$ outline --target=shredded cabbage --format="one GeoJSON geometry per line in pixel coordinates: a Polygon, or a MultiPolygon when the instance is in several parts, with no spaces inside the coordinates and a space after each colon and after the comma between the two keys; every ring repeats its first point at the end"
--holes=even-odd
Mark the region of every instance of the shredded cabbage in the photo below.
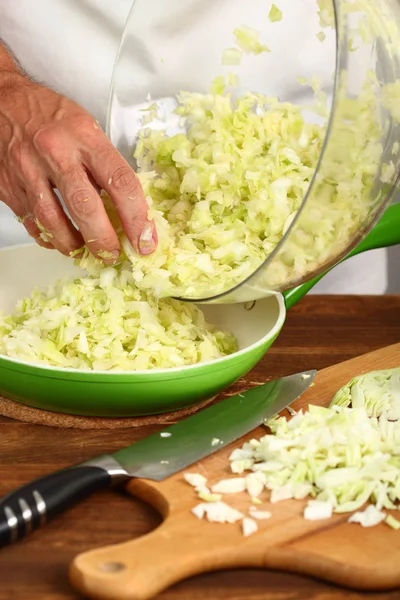
{"type": "Polygon", "coordinates": [[[338,391],[331,402],[331,406],[337,405],[347,407],[351,405],[354,408],[364,408],[368,416],[379,417],[385,412],[389,420],[396,420],[400,419],[400,368],[394,368],[389,370],[384,370],[374,371],[356,377],[338,391]]]}
{"type": "Polygon", "coordinates": [[[101,269],[98,277],[88,277],[57,283],[44,292],[34,291],[31,296],[20,302],[12,315],[0,317],[0,354],[33,363],[50,365],[64,368],[132,371],[186,366],[228,355],[238,349],[235,339],[231,334],[217,330],[206,322],[203,313],[193,305],[170,299],[156,300],[152,295],[137,289],[130,268],[118,269],[108,267],[101,269]]]}
{"type": "Polygon", "coordinates": [[[248,517],[244,517],[242,520],[242,532],[245,537],[247,537],[257,532],[258,530],[258,526],[257,522],[253,519],[248,517]]]}
{"type": "Polygon", "coordinates": [[[348,522],[351,523],[357,523],[364,527],[369,527],[376,526],[384,520],[389,518],[389,526],[391,521],[390,518],[395,519],[389,515],[387,518],[386,515],[383,511],[378,510],[374,505],[370,505],[363,511],[355,512],[349,517],[348,522]]]}
{"type": "MultiPolygon", "coordinates": [[[[199,315],[194,307],[157,302],[158,297],[202,298],[227,291],[254,273],[290,229],[290,234],[267,267],[251,280],[261,291],[293,286],[344,252],[355,235],[361,231],[385,195],[385,185],[377,193],[376,182],[391,184],[398,170],[398,160],[389,160],[378,173],[389,125],[381,116],[382,104],[395,122],[400,122],[397,98],[400,94],[399,80],[382,87],[375,73],[368,73],[358,96],[352,93],[344,70],[339,79],[331,131],[319,173],[315,172],[327,128],[306,122],[302,112],[306,108],[327,119],[326,99],[317,78],[297,78],[300,85],[311,85],[317,99],[313,107],[295,106],[261,94],[248,93],[236,98],[237,77],[233,74],[215,79],[208,94],[180,92],[177,111],[184,132],[168,138],[164,130],[154,130],[146,126],[159,117],[157,102],[144,109],[143,127],[135,152],[140,178],[150,204],[149,217],[156,220],[160,242],[156,253],[146,257],[138,256],[128,242],[109,197],[104,197],[105,206],[122,242],[123,252],[110,289],[106,293],[99,282],[111,272],[85,248],[76,252],[77,262],[92,276],[60,286],[44,294],[35,293],[20,305],[14,315],[0,319],[0,353],[30,361],[81,368],[130,369],[176,366],[207,360],[235,351],[236,345],[232,335],[215,331],[206,324],[198,325],[199,315]],[[163,322],[167,305],[183,329],[179,335],[163,322]],[[70,297],[79,296],[85,284],[90,292],[77,307],[62,299],[69,285],[70,297]],[[136,302],[141,308],[133,317],[113,300],[122,296],[127,303],[136,302]],[[305,209],[292,226],[315,174],[314,184],[305,209]],[[142,322],[158,323],[161,339],[147,331],[142,322]],[[102,321],[102,311],[109,303],[112,327],[102,321]],[[64,319],[60,307],[77,322],[64,319]],[[178,344],[174,351],[167,350],[169,343],[178,344]],[[185,319],[194,318],[192,330],[185,319]],[[125,290],[128,279],[132,289],[125,290]]],[[[344,3],[342,13],[364,13],[358,24],[358,39],[384,41],[387,51],[395,55],[400,31],[374,4],[373,0],[359,0],[344,3]]],[[[243,52],[257,55],[270,50],[260,42],[258,31],[243,25],[233,31],[237,47],[224,51],[222,61],[226,65],[240,64],[243,52]]],[[[317,0],[321,27],[335,26],[332,0],[317,0]]],[[[276,22],[283,16],[279,8],[272,4],[269,19],[276,22]]],[[[249,458],[235,462],[237,474],[248,468],[249,458]]],[[[37,222],[43,241],[50,241],[51,235],[37,222]]],[[[339,20],[339,37],[343,37],[344,17],[339,20]]],[[[108,252],[98,252],[98,258],[108,258],[108,252]]],[[[304,486],[293,493],[304,494],[304,486]]],[[[391,155],[396,154],[394,143],[391,155]]]]}
{"type": "Polygon", "coordinates": [[[387,84],[383,86],[382,93],[382,102],[383,106],[387,109],[395,123],[398,124],[400,123],[400,79],[396,79],[396,81],[387,84]]]}
{"type": "MultiPolygon", "coordinates": [[[[277,416],[264,422],[271,432],[260,439],[252,439],[229,455],[231,470],[235,474],[250,471],[248,475],[219,481],[210,487],[212,491],[222,494],[235,494],[247,491],[253,504],[261,504],[265,499],[258,498],[264,490],[269,491],[269,505],[291,499],[307,499],[303,514],[305,520],[330,519],[333,513],[352,513],[347,522],[357,523],[364,527],[371,527],[383,522],[395,530],[400,530],[400,521],[383,510],[400,509],[400,413],[398,409],[400,393],[400,368],[384,371],[376,371],[353,379],[335,395],[329,408],[309,404],[307,412],[299,411],[289,418],[277,416]]],[[[251,505],[248,512],[253,519],[267,519],[271,517],[271,512],[258,509],[251,505]]],[[[199,475],[185,474],[184,479],[193,486],[198,482],[199,475]]],[[[247,525],[242,521],[242,528],[247,525]]]]}
{"type": "Polygon", "coordinates": [[[333,4],[332,0],[317,0],[318,12],[319,20],[321,27],[328,27],[335,28],[335,20],[334,13],[333,4]]]}
{"type": "Polygon", "coordinates": [[[390,526],[391,528],[395,530],[399,530],[400,528],[400,521],[397,519],[392,515],[387,515],[385,520],[386,524],[390,526]]]}
{"type": "Polygon", "coordinates": [[[211,487],[211,491],[216,493],[227,494],[235,494],[246,490],[246,478],[230,478],[232,479],[227,479],[219,481],[219,482],[211,487]]]}
{"type": "MultiPolygon", "coordinates": [[[[252,275],[275,249],[292,225],[312,181],[324,142],[328,114],[327,101],[318,78],[298,79],[299,83],[309,85],[314,91],[315,101],[312,106],[297,106],[257,93],[246,93],[234,99],[223,77],[218,77],[208,94],[180,92],[176,113],[181,116],[184,132],[169,137],[165,130],[142,128],[135,151],[140,178],[159,232],[159,247],[151,256],[139,257],[126,238],[110,200],[105,197],[105,205],[120,236],[125,258],[131,260],[135,283],[140,289],[160,297],[204,298],[226,292],[252,275]],[[322,125],[306,122],[304,108],[313,111],[323,119],[322,125]]],[[[382,128],[379,120],[371,116],[372,107],[380,105],[375,90],[376,77],[370,73],[358,97],[348,98],[346,74],[342,74],[329,143],[304,210],[282,246],[266,269],[262,269],[252,281],[260,290],[282,289],[293,286],[339,255],[363,228],[381,199],[374,191],[382,152],[382,128]]],[[[96,260],[86,251],[79,265],[90,272],[96,272],[96,260]]],[[[386,179],[393,177],[393,170],[389,164],[381,175],[386,179]]]]}
{"type": "Polygon", "coordinates": [[[378,510],[395,508],[400,499],[400,458],[399,454],[400,430],[400,421],[389,421],[386,413],[382,412],[379,417],[369,417],[364,407],[354,408],[335,405],[329,408],[310,405],[307,412],[299,411],[290,421],[283,417],[277,417],[265,422],[272,432],[258,440],[252,440],[233,452],[230,458],[232,472],[237,472],[236,461],[247,460],[246,470],[265,474],[265,489],[270,490],[270,503],[274,503],[293,498],[301,499],[310,496],[317,502],[309,501],[304,514],[306,519],[329,518],[331,512],[354,512],[370,500],[378,510]]]}
{"type": "MultiPolygon", "coordinates": [[[[316,77],[297,79],[301,85],[310,85],[316,94],[314,106],[296,106],[256,93],[247,93],[237,98],[239,84],[235,75],[215,78],[209,94],[182,92],[177,97],[182,133],[169,137],[164,129],[145,127],[141,130],[135,152],[140,177],[160,233],[160,246],[153,255],[143,258],[136,255],[120,227],[119,231],[125,255],[132,263],[135,281],[140,289],[160,297],[205,298],[226,292],[252,275],[273,252],[286,233],[288,237],[271,259],[266,269],[261,269],[249,284],[248,295],[289,288],[303,281],[348,251],[350,242],[364,230],[387,194],[386,186],[377,187],[378,182],[391,185],[398,170],[398,160],[389,160],[379,172],[391,124],[382,105],[396,122],[400,120],[397,98],[400,94],[399,81],[383,85],[374,72],[361,73],[359,89],[355,92],[351,74],[343,69],[338,79],[330,135],[317,174],[316,167],[323,145],[329,113],[325,96],[316,77]],[[323,118],[323,125],[313,125],[304,120],[304,108],[323,118]],[[308,191],[307,205],[300,215],[299,208],[308,191]]],[[[399,28],[389,20],[390,11],[377,9],[372,0],[345,0],[338,11],[338,35],[355,50],[353,42],[381,40],[391,57],[400,39],[399,28]],[[349,31],[349,17],[354,18],[349,31]]],[[[223,51],[222,63],[226,65],[239,65],[243,53],[259,54],[270,50],[259,41],[259,32],[244,25],[234,30],[236,46],[223,51]]],[[[317,0],[321,28],[336,26],[332,0],[317,0]]],[[[95,262],[86,250],[81,266],[93,273],[95,262]]],[[[276,22],[283,15],[274,3],[269,12],[269,19],[276,22]]],[[[110,202],[106,199],[107,210],[118,220],[110,202]]],[[[321,30],[317,35],[322,42],[326,34],[321,30]]]]}
{"type": "Polygon", "coordinates": [[[241,512],[231,507],[222,501],[217,502],[203,503],[198,505],[192,509],[192,513],[198,518],[202,520],[205,515],[209,522],[228,523],[235,523],[236,521],[243,520],[244,516],[241,512]]]}
{"type": "Polygon", "coordinates": [[[235,473],[247,471],[265,474],[264,488],[270,491],[269,500],[271,504],[293,498],[298,499],[310,497],[304,512],[304,518],[311,520],[329,518],[332,512],[341,513],[357,511],[370,502],[366,510],[357,512],[350,517],[350,522],[361,523],[364,527],[375,525],[384,520],[391,527],[400,529],[400,523],[390,515],[386,516],[382,509],[396,509],[400,502],[400,368],[382,371],[375,371],[352,379],[349,383],[336,393],[329,408],[310,405],[307,412],[299,411],[289,420],[285,417],[276,417],[265,422],[271,432],[259,440],[253,439],[233,451],[230,456],[231,471],[235,473]]]}
{"type": "Polygon", "coordinates": [[[243,55],[242,51],[236,48],[228,48],[223,52],[222,59],[222,64],[225,65],[240,65],[242,60],[243,55]]]}
{"type": "Polygon", "coordinates": [[[249,514],[250,512],[251,517],[257,520],[267,520],[271,518],[272,514],[271,512],[267,511],[260,511],[253,507],[250,507],[249,514]]]}
{"type": "Polygon", "coordinates": [[[268,17],[271,22],[275,22],[283,20],[282,19],[282,11],[274,4],[272,4],[268,17]]]}
{"type": "Polygon", "coordinates": [[[268,473],[267,489],[279,489],[283,486],[290,486],[294,494],[298,485],[307,484],[312,485],[311,494],[318,500],[331,502],[334,512],[351,512],[361,507],[369,500],[379,508],[395,508],[400,498],[399,478],[400,460],[398,453],[400,437],[400,422],[388,420],[386,414],[382,413],[380,417],[369,417],[364,407],[350,408],[335,405],[330,408],[326,408],[310,405],[307,413],[300,412],[288,422],[283,416],[266,422],[273,433],[261,439],[256,455],[256,461],[265,461],[264,472],[268,473]],[[280,466],[276,471],[269,472],[268,464],[272,460],[280,466]]]}
{"type": "MultiPolygon", "coordinates": [[[[179,95],[179,106],[176,112],[185,119],[186,132],[169,137],[162,131],[146,128],[142,131],[135,152],[140,178],[159,232],[159,247],[151,256],[139,257],[125,237],[109,198],[105,198],[106,207],[120,235],[125,255],[132,263],[133,277],[138,288],[161,297],[172,296],[194,298],[222,292],[247,278],[276,247],[294,218],[313,177],[325,134],[325,127],[306,122],[300,107],[258,94],[246,93],[234,102],[223,81],[218,80],[218,92],[203,94],[183,92],[179,95]]],[[[79,263],[83,269],[96,273],[101,267],[86,249],[84,257],[79,263]]],[[[323,94],[316,88],[316,93],[323,103],[323,94]]]]}
{"type": "Polygon", "coordinates": [[[40,232],[39,237],[46,243],[47,243],[51,242],[54,236],[48,231],[46,229],[38,219],[35,219],[34,221],[40,232]]]}
{"type": "Polygon", "coordinates": [[[234,30],[234,34],[236,43],[245,53],[258,55],[264,52],[270,52],[268,46],[261,44],[259,40],[259,33],[253,28],[243,25],[234,30]]]}
{"type": "Polygon", "coordinates": [[[304,518],[307,520],[320,520],[327,519],[331,518],[332,514],[332,505],[329,501],[313,500],[309,500],[304,510],[304,518]]]}

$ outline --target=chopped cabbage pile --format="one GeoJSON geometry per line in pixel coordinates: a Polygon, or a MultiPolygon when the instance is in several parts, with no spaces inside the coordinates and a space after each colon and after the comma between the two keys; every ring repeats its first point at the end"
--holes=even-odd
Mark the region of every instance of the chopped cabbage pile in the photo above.
{"type": "Polygon", "coordinates": [[[300,412],[289,421],[284,417],[279,417],[266,422],[273,433],[262,438],[253,450],[251,457],[251,469],[260,470],[267,475],[267,488],[283,494],[288,498],[310,495],[320,501],[329,502],[334,512],[348,512],[357,510],[370,500],[380,509],[395,509],[400,498],[400,423],[389,421],[385,412],[379,417],[368,417],[365,408],[349,408],[335,405],[329,408],[310,405],[307,413],[300,412]]]}
{"type": "MultiPolygon", "coordinates": [[[[135,284],[143,291],[153,291],[157,297],[205,298],[226,292],[252,275],[275,249],[293,223],[314,176],[325,138],[327,111],[326,98],[316,77],[304,82],[314,88],[315,104],[307,108],[323,118],[323,124],[309,123],[304,116],[304,106],[290,104],[256,93],[246,93],[235,100],[224,78],[216,78],[209,94],[183,92],[179,94],[176,112],[183,120],[185,131],[168,137],[166,131],[143,127],[135,151],[139,175],[159,231],[159,247],[151,256],[139,257],[125,236],[109,198],[105,198],[105,205],[118,231],[125,257],[131,261],[135,284]]],[[[374,195],[382,150],[380,123],[371,118],[371,107],[378,104],[374,89],[375,79],[371,73],[359,97],[346,98],[346,79],[342,81],[328,146],[304,210],[285,242],[266,269],[262,269],[253,282],[262,290],[285,289],[302,281],[343,252],[363,228],[382,199],[382,194],[374,195]]],[[[96,260],[86,249],[80,266],[90,272],[96,272],[96,260]]],[[[394,178],[388,171],[387,178],[394,178]]]]}
{"type": "MultiPolygon", "coordinates": [[[[214,82],[212,91],[208,94],[182,92],[178,97],[179,105],[176,111],[185,120],[186,132],[169,137],[165,132],[146,128],[142,131],[135,152],[139,175],[159,231],[159,246],[154,254],[142,258],[137,255],[120,229],[120,234],[125,254],[131,260],[135,284],[142,290],[151,290],[160,297],[173,296],[197,298],[220,293],[249,277],[276,247],[298,211],[313,176],[324,139],[326,127],[306,122],[300,107],[255,93],[247,93],[234,101],[222,77],[214,82]]],[[[80,264],[84,269],[94,269],[95,262],[87,250],[80,264]]],[[[114,222],[118,220],[109,201],[106,208],[113,214],[114,222]]]]}
{"type": "MultiPolygon", "coordinates": [[[[273,517],[273,504],[290,499],[307,500],[303,515],[306,520],[329,519],[333,513],[352,513],[347,521],[369,527],[384,522],[393,529],[400,529],[400,520],[386,510],[400,510],[400,414],[398,410],[400,391],[400,368],[390,370],[376,371],[354,378],[336,393],[329,408],[311,405],[306,412],[300,411],[290,418],[278,416],[264,422],[271,432],[260,439],[252,439],[233,451],[229,458],[233,477],[210,485],[204,475],[186,474],[184,478],[205,502],[217,503],[221,508],[223,496],[246,492],[252,504],[249,509],[250,518],[260,514],[267,518],[273,517]],[[268,491],[267,511],[253,505],[265,502],[262,493],[268,491]]],[[[240,509],[244,519],[243,502],[240,509]]],[[[253,534],[258,527],[252,527],[253,534]]],[[[201,518],[193,508],[193,513],[201,518]]]]}
{"type": "Polygon", "coordinates": [[[171,299],[157,300],[151,295],[136,288],[131,270],[108,267],[102,269],[98,277],[88,277],[57,283],[44,292],[34,291],[31,296],[20,302],[12,315],[0,317],[0,354],[33,363],[49,365],[63,368],[128,371],[180,367],[214,359],[230,354],[237,349],[236,339],[230,334],[217,330],[206,322],[203,314],[196,306],[171,299]]]}
{"type": "MultiPolygon", "coordinates": [[[[387,156],[392,123],[382,111],[383,105],[395,121],[399,114],[392,97],[398,86],[397,82],[384,86],[377,76],[373,61],[369,70],[364,57],[358,83],[354,84],[352,72],[343,68],[335,85],[335,104],[323,158],[319,165],[329,113],[325,96],[315,76],[309,81],[300,76],[297,81],[311,86],[315,93],[314,106],[292,105],[256,92],[239,95],[240,83],[236,74],[218,77],[207,94],[183,91],[178,95],[174,123],[179,123],[180,132],[173,135],[157,112],[157,102],[150,106],[153,119],[144,119],[135,150],[138,172],[159,231],[160,246],[154,254],[144,258],[137,256],[125,236],[109,199],[104,202],[117,226],[126,257],[131,261],[135,282],[140,289],[160,297],[172,296],[190,299],[202,299],[227,292],[251,276],[277,248],[267,266],[255,274],[247,288],[229,297],[238,301],[258,298],[272,290],[287,289],[305,281],[343,256],[375,215],[398,171],[398,157],[387,156]],[[310,111],[322,118],[317,126],[306,119],[310,111]],[[290,228],[290,232],[282,246],[276,247],[290,228]],[[298,212],[308,191],[307,205],[298,212]]],[[[338,34],[341,41],[350,33],[349,43],[371,43],[381,39],[385,49],[398,48],[399,28],[388,20],[388,15],[374,6],[373,0],[344,1],[338,14],[338,34]]],[[[244,53],[256,56],[269,51],[256,29],[243,25],[233,31],[235,47],[227,48],[222,55],[222,65],[240,65],[244,53]]],[[[322,29],[336,26],[332,0],[317,0],[317,11],[322,29]]],[[[87,249],[80,266],[96,273],[96,262],[87,249]]],[[[267,18],[274,23],[282,19],[282,10],[272,3],[267,18]]],[[[317,35],[322,42],[326,34],[321,30],[317,35]]]]}

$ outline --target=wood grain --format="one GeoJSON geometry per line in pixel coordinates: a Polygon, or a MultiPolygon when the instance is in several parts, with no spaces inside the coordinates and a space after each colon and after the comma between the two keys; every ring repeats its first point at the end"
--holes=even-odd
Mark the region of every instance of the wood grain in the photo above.
{"type": "MultiPolygon", "coordinates": [[[[287,501],[272,505],[267,502],[269,496],[265,491],[259,498],[265,503],[260,509],[270,511],[273,518],[258,523],[260,529],[254,536],[244,538],[239,523],[224,526],[196,519],[190,511],[199,501],[193,489],[185,483],[181,472],[161,482],[133,480],[127,486],[128,491],[156,508],[165,519],[161,526],[147,536],[121,544],[89,551],[76,557],[71,566],[71,581],[77,589],[94,600],[149,600],[172,585],[190,576],[221,569],[242,567],[277,568],[314,576],[357,589],[370,591],[400,587],[400,535],[383,524],[368,530],[347,523],[348,515],[337,514],[327,521],[305,521],[302,513],[307,501],[287,501]]],[[[327,406],[336,391],[354,377],[372,370],[400,367],[400,342],[384,348],[319,371],[314,384],[293,406],[294,410],[306,409],[309,404],[327,406]]],[[[243,438],[191,467],[189,471],[202,473],[211,484],[232,475],[229,469],[229,456],[232,450],[253,437],[259,438],[265,435],[265,427],[260,427],[243,438]]],[[[223,498],[231,505],[247,515],[251,502],[247,492],[223,498]]]]}
{"type": "MultiPolygon", "coordinates": [[[[161,522],[155,511],[138,500],[117,492],[97,494],[21,543],[0,552],[0,600],[78,600],[82,597],[71,589],[67,577],[69,563],[76,555],[89,549],[122,542],[149,532],[161,522]]],[[[228,392],[235,393],[249,385],[312,367],[320,369],[335,363],[396,342],[400,340],[400,297],[314,297],[310,296],[290,311],[283,332],[268,354],[248,376],[228,392]]],[[[112,452],[160,429],[164,424],[131,430],[105,431],[54,430],[50,428],[31,425],[2,418],[0,422],[0,495],[33,478],[61,467],[87,459],[102,452],[112,452]]],[[[166,600],[198,600],[206,598],[214,600],[359,600],[400,600],[400,591],[371,594],[352,592],[304,577],[271,571],[237,569],[233,571],[198,576],[175,586],[159,596],[166,600]]]]}

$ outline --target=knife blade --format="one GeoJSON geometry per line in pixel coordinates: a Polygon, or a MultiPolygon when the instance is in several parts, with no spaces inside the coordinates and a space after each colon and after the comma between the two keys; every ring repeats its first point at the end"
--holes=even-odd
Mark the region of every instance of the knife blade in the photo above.
{"type": "Polygon", "coordinates": [[[160,481],[226,446],[257,427],[265,420],[275,415],[292,403],[312,384],[317,371],[313,370],[303,372],[266,383],[226,399],[134,444],[111,455],[101,455],[85,462],[51,474],[24,485],[0,500],[0,547],[17,541],[82,499],[99,490],[122,483],[132,477],[160,481]]]}

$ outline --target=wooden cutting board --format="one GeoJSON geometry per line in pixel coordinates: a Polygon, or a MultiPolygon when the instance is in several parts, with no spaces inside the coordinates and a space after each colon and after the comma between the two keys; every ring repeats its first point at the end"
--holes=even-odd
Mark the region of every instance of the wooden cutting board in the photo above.
{"type": "MultiPolygon", "coordinates": [[[[286,570],[321,578],[340,585],[362,590],[382,590],[400,587],[400,531],[395,531],[383,524],[367,529],[347,522],[348,515],[334,515],[332,519],[310,522],[303,519],[302,514],[306,501],[287,500],[271,505],[267,501],[267,493],[261,497],[263,505],[257,508],[273,512],[270,520],[258,521],[259,531],[248,538],[242,535],[240,522],[233,524],[217,524],[199,520],[189,512],[200,501],[191,487],[183,479],[181,472],[160,483],[132,479],[126,491],[152,504],[164,517],[164,523],[153,532],[141,538],[84,553],[76,557],[70,568],[70,578],[74,587],[84,595],[96,599],[119,600],[145,600],[153,597],[176,582],[193,575],[209,571],[239,567],[255,567],[286,570]]],[[[328,405],[334,393],[354,376],[373,370],[400,367],[400,343],[319,371],[314,385],[293,406],[296,410],[309,404],[328,405]]],[[[266,428],[260,427],[244,438],[186,470],[201,473],[212,483],[231,475],[228,457],[234,447],[239,447],[247,438],[265,436],[266,428]]],[[[248,494],[226,495],[224,501],[247,514],[250,503],[248,494]]],[[[130,523],[126,523],[127,537],[130,523]]]]}

